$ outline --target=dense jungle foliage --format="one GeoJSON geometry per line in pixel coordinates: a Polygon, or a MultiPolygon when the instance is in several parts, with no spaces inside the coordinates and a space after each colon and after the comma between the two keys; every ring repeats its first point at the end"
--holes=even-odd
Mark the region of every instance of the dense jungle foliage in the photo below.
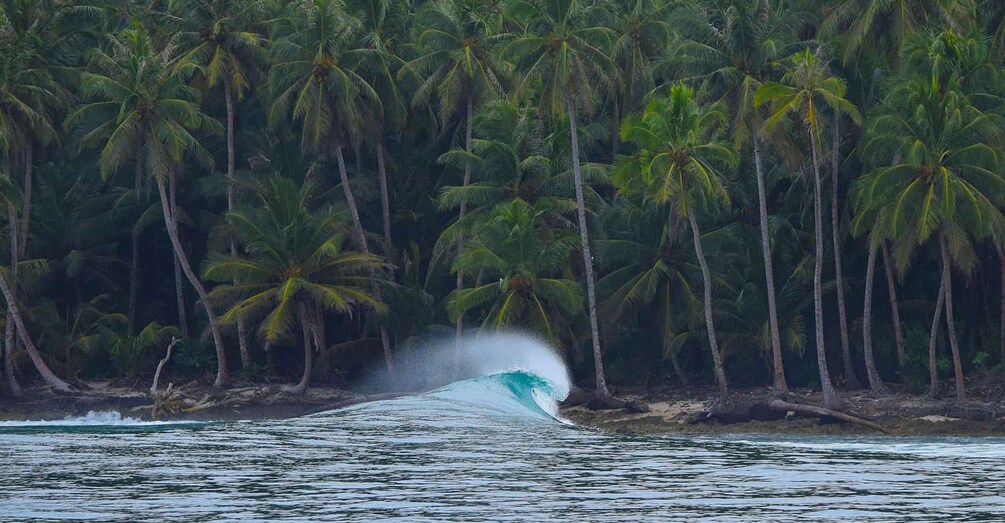
{"type": "Polygon", "coordinates": [[[370,366],[407,374],[394,361],[430,340],[499,329],[530,330],[562,350],[576,376],[603,395],[612,387],[673,381],[715,384],[723,395],[733,386],[820,387],[828,405],[839,405],[836,389],[903,387],[919,393],[965,395],[970,378],[1001,376],[1005,352],[1005,3],[997,0],[1,0],[0,5],[0,194],[6,207],[0,287],[5,298],[2,391],[13,396],[39,377],[55,391],[73,391],[82,380],[148,377],[172,338],[181,339],[174,371],[228,380],[301,377],[297,392],[317,379],[346,385],[370,366]]]}

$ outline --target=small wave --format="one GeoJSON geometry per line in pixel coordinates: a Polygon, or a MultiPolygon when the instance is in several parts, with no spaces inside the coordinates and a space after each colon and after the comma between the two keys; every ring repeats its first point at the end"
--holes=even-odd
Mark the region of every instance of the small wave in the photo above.
{"type": "Polygon", "coordinates": [[[69,416],[60,420],[35,420],[13,421],[0,421],[0,428],[50,428],[73,427],[152,427],[202,424],[204,422],[186,421],[145,421],[141,419],[125,416],[116,411],[89,411],[86,415],[77,417],[69,416]]]}

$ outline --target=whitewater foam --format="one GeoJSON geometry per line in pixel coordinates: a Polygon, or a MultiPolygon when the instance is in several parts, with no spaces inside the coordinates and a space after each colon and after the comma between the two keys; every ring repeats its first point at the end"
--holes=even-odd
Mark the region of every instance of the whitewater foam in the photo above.
{"type": "Polygon", "coordinates": [[[185,421],[146,421],[136,418],[125,416],[116,411],[89,411],[86,415],[77,417],[69,416],[60,420],[35,420],[13,421],[0,421],[0,428],[9,427],[130,427],[155,426],[184,425],[202,424],[201,422],[185,421]]]}

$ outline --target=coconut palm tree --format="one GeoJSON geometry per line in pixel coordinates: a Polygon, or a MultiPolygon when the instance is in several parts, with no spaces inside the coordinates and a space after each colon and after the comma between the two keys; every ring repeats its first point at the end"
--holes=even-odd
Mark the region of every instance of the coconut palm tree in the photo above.
{"type": "Polygon", "coordinates": [[[637,146],[638,152],[621,160],[615,169],[615,183],[623,193],[642,189],[647,197],[662,204],[670,204],[669,226],[672,231],[681,218],[687,219],[692,232],[693,244],[703,279],[705,320],[709,346],[712,353],[715,374],[721,396],[728,396],[728,386],[713,319],[712,276],[702,248],[701,233],[697,216],[703,208],[714,207],[719,201],[729,201],[722,180],[721,167],[737,163],[736,154],[720,139],[727,116],[717,108],[698,105],[694,90],[679,82],[671,87],[668,97],[653,96],[642,113],[626,117],[622,127],[622,139],[637,146]]]}
{"type": "Polygon", "coordinates": [[[495,330],[518,326],[528,328],[552,341],[558,341],[558,327],[563,327],[568,331],[568,318],[582,311],[582,290],[577,281],[560,277],[577,242],[575,235],[561,229],[554,229],[547,224],[545,217],[551,210],[545,205],[532,206],[517,197],[507,204],[499,205],[492,216],[478,227],[456,264],[458,270],[462,268],[481,274],[489,283],[471,288],[454,290],[448,298],[449,310],[453,317],[475,308],[489,307],[482,327],[495,330]]]}
{"type": "MultiPolygon", "coordinates": [[[[415,39],[420,56],[407,64],[406,70],[422,79],[414,94],[413,104],[429,103],[436,97],[441,126],[445,127],[459,117],[464,119],[464,151],[470,155],[473,151],[475,113],[481,104],[503,93],[501,65],[497,61],[491,40],[500,14],[500,4],[479,0],[440,0],[430,4],[418,13],[419,25],[423,28],[415,39]]],[[[459,344],[463,330],[463,314],[459,314],[455,322],[455,338],[459,344]]],[[[459,256],[464,250],[465,236],[462,231],[454,238],[459,256]]],[[[462,187],[466,187],[471,181],[471,165],[464,165],[462,187]]],[[[467,210],[467,202],[462,201],[458,209],[458,222],[464,221],[467,210]]],[[[461,268],[456,275],[456,289],[462,289],[464,272],[461,268]]]]}
{"type": "Polygon", "coordinates": [[[202,270],[205,278],[222,283],[212,291],[211,297],[232,304],[222,318],[225,323],[261,320],[258,332],[267,343],[274,343],[291,334],[296,323],[300,324],[305,354],[304,372],[300,381],[287,390],[302,395],[310,384],[313,351],[325,349],[316,309],[348,315],[355,305],[382,311],[387,307],[368,289],[383,282],[371,275],[381,273],[384,264],[377,256],[344,250],[342,236],[338,233],[340,215],[330,208],[314,210],[312,182],[299,185],[286,178],[274,177],[260,184],[256,191],[259,205],[233,211],[226,217],[243,247],[238,255],[211,254],[202,270]]]}
{"type": "Polygon", "coordinates": [[[604,372],[597,313],[594,272],[587,220],[578,130],[580,109],[590,112],[602,94],[615,92],[620,82],[616,65],[604,51],[612,40],[612,32],[609,27],[610,13],[606,5],[578,0],[561,0],[553,1],[534,0],[512,3],[510,13],[520,31],[507,36],[509,41],[502,50],[503,56],[511,58],[522,77],[516,92],[525,94],[532,89],[537,93],[543,110],[548,114],[565,115],[569,123],[572,169],[577,205],[577,215],[582,247],[594,362],[596,370],[596,394],[601,397],[609,396],[604,372]]]}
{"type": "MultiPolygon", "coordinates": [[[[271,49],[273,64],[269,72],[269,82],[274,100],[269,111],[269,118],[274,124],[289,116],[300,126],[302,148],[318,153],[322,158],[335,156],[343,191],[353,223],[353,235],[356,245],[363,254],[369,254],[370,250],[353,190],[350,184],[343,149],[360,130],[368,114],[366,108],[380,107],[380,97],[362,75],[373,64],[368,58],[374,50],[358,46],[362,23],[347,13],[342,3],[336,0],[316,0],[318,1],[289,4],[283,17],[276,22],[275,36],[271,49]]],[[[383,323],[379,328],[386,366],[389,373],[395,373],[390,337],[383,323]]],[[[380,288],[374,288],[378,301],[382,300],[380,288]]]]}
{"type": "Polygon", "coordinates": [[[714,98],[726,106],[730,116],[734,147],[738,149],[748,143],[752,144],[757,190],[761,246],[767,296],[768,326],[770,335],[774,390],[783,393],[787,391],[782,353],[782,345],[769,224],[764,138],[761,112],[755,105],[755,95],[761,84],[776,78],[776,61],[794,51],[798,41],[798,30],[812,15],[799,4],[773,4],[766,0],[720,0],[706,5],[684,4],[675,9],[671,15],[681,35],[657,67],[666,69],[666,75],[705,85],[714,98]]]}
{"type": "MultiPolygon", "coordinates": [[[[263,23],[267,13],[265,0],[240,1],[234,0],[175,0],[171,5],[171,11],[166,15],[168,26],[176,30],[182,49],[175,63],[175,67],[197,66],[207,89],[222,88],[226,107],[227,176],[228,183],[227,194],[228,211],[235,209],[237,194],[236,154],[235,136],[237,105],[251,87],[251,81],[265,59],[263,23]]],[[[239,322],[237,328],[242,368],[251,364],[246,328],[243,322],[239,322]]],[[[236,245],[232,245],[231,250],[236,252],[236,245]]]]}
{"type": "Polygon", "coordinates": [[[822,279],[823,257],[822,179],[820,174],[819,145],[823,125],[820,112],[827,109],[847,114],[856,122],[860,121],[858,109],[844,98],[845,82],[829,73],[826,62],[819,51],[814,53],[807,49],[792,56],[781,81],[764,83],[758,89],[755,99],[756,106],[771,104],[772,114],[764,120],[764,130],[769,133],[777,129],[786,118],[794,116],[807,135],[809,144],[814,183],[815,259],[814,279],[815,321],[817,359],[825,406],[838,411],[845,406],[834,391],[828,371],[823,326],[823,300],[822,279]]]}
{"type": "MultiPolygon", "coordinates": [[[[219,387],[227,384],[226,354],[217,316],[203,284],[193,270],[179,238],[176,210],[172,208],[167,186],[176,175],[176,166],[188,157],[209,168],[212,164],[212,158],[192,132],[200,128],[215,130],[219,125],[199,111],[197,91],[185,83],[186,70],[173,67],[174,47],[155,50],[150,36],[141,25],[123,32],[120,37],[108,35],[109,51],[96,50],[87,71],[82,74],[84,97],[90,100],[68,116],[65,127],[87,129],[80,142],[85,146],[100,146],[100,165],[102,174],[106,177],[131,163],[135,171],[135,191],[138,198],[148,177],[158,189],[163,219],[174,251],[189,282],[195,289],[206,312],[215,344],[218,369],[214,385],[219,387]]],[[[130,301],[131,308],[136,306],[134,295],[130,301]]],[[[134,261],[137,256],[134,234],[134,261]]]]}

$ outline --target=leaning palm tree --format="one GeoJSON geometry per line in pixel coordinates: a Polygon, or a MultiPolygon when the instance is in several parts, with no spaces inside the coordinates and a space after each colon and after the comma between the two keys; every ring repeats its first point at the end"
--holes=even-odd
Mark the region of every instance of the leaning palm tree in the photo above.
{"type": "Polygon", "coordinates": [[[680,35],[657,68],[666,70],[667,75],[693,83],[704,84],[713,97],[725,105],[730,116],[734,146],[738,149],[748,143],[752,145],[757,191],[761,247],[767,299],[768,325],[770,337],[774,390],[783,393],[788,390],[782,356],[782,329],[779,324],[771,235],[769,227],[767,178],[764,157],[763,114],[753,103],[759,85],[775,78],[775,62],[792,52],[799,39],[797,30],[813,16],[800,4],[774,3],[764,0],[721,0],[705,5],[686,3],[674,9],[671,16],[680,35]]]}
{"type": "MultiPolygon", "coordinates": [[[[251,79],[265,58],[264,46],[265,38],[261,31],[266,12],[265,0],[177,0],[171,4],[171,11],[166,15],[169,26],[178,31],[178,37],[183,48],[175,63],[175,67],[197,66],[208,89],[222,87],[226,108],[227,177],[227,195],[228,211],[235,209],[237,196],[236,151],[235,136],[237,105],[251,87],[251,79]]],[[[237,327],[242,368],[251,365],[245,324],[239,321],[237,327]]],[[[231,250],[236,252],[236,246],[232,243],[231,250]]]]}
{"type": "Polygon", "coordinates": [[[603,92],[615,92],[620,82],[616,65],[603,50],[611,41],[612,33],[608,26],[610,13],[604,4],[574,0],[533,0],[511,4],[511,16],[523,31],[507,36],[510,40],[502,50],[503,56],[513,58],[516,68],[524,76],[516,91],[523,93],[533,90],[538,93],[542,108],[548,113],[567,117],[569,124],[572,169],[577,205],[577,216],[583,255],[587,293],[587,301],[596,374],[596,395],[603,397],[609,396],[604,371],[597,314],[594,269],[588,230],[578,130],[579,110],[591,111],[603,92]]]}
{"type": "MultiPolygon", "coordinates": [[[[494,23],[499,17],[499,4],[486,3],[482,0],[440,0],[430,4],[419,12],[418,17],[422,31],[417,35],[416,43],[420,56],[407,64],[404,70],[423,78],[414,94],[413,104],[429,103],[436,97],[441,125],[445,127],[458,116],[464,119],[464,152],[472,155],[475,112],[484,102],[501,94],[503,90],[501,82],[502,71],[495,55],[491,40],[494,31],[498,30],[494,23]]],[[[463,331],[463,314],[459,314],[455,322],[455,340],[459,344],[463,331]]],[[[466,187],[471,181],[471,165],[464,165],[462,187],[466,187]]],[[[454,238],[458,254],[464,251],[465,236],[462,232],[454,238]]],[[[458,222],[464,222],[468,203],[462,201],[458,210],[458,222]]],[[[456,275],[456,289],[463,289],[464,269],[459,269],[456,275]]]]}
{"type": "Polygon", "coordinates": [[[736,154],[720,138],[727,116],[715,107],[700,106],[695,100],[695,91],[681,83],[672,86],[667,98],[656,96],[647,105],[643,113],[626,117],[622,129],[622,139],[635,144],[639,151],[621,160],[615,170],[615,181],[621,191],[627,192],[642,189],[650,199],[669,206],[668,224],[672,233],[681,217],[686,219],[690,225],[695,253],[701,269],[704,288],[704,312],[709,345],[713,360],[716,379],[721,396],[728,396],[728,386],[713,319],[712,278],[703,250],[697,215],[703,207],[713,207],[720,201],[729,200],[722,181],[721,167],[737,163],[736,154]]]}
{"type": "MultiPolygon", "coordinates": [[[[199,111],[198,93],[185,82],[185,70],[172,67],[174,48],[154,49],[152,40],[142,26],[124,31],[120,37],[108,35],[109,51],[96,51],[83,75],[84,96],[90,101],[69,115],[65,125],[69,128],[83,127],[87,129],[81,143],[86,146],[100,146],[100,164],[102,175],[108,176],[131,163],[135,170],[137,199],[147,178],[151,178],[158,190],[164,222],[174,251],[189,282],[195,289],[207,314],[216,350],[217,373],[214,385],[220,387],[227,383],[226,355],[219,323],[206,289],[194,271],[180,242],[176,211],[171,204],[167,186],[177,174],[175,166],[189,157],[209,168],[212,163],[211,156],[191,132],[201,128],[215,130],[219,125],[199,111]]],[[[131,299],[131,306],[136,307],[135,299],[131,299]]]]}
{"type": "Polygon", "coordinates": [[[819,156],[819,143],[823,126],[820,111],[829,108],[834,111],[847,114],[857,123],[860,119],[858,110],[844,98],[845,85],[844,81],[830,74],[826,62],[821,56],[808,49],[791,57],[787,69],[780,82],[763,83],[759,88],[754,102],[758,106],[770,104],[773,112],[764,122],[764,130],[770,133],[778,128],[790,115],[796,118],[796,124],[806,132],[810,149],[811,162],[814,179],[815,264],[814,271],[814,308],[817,360],[825,405],[834,410],[840,410],[845,406],[834,390],[828,371],[824,338],[822,273],[824,252],[822,185],[819,156]]]}
{"type": "Polygon", "coordinates": [[[290,335],[296,322],[300,324],[305,355],[304,370],[301,381],[287,390],[302,395],[309,385],[313,368],[312,352],[327,349],[321,334],[318,310],[349,314],[354,306],[361,305],[382,312],[387,308],[369,289],[380,281],[371,276],[382,272],[383,262],[373,255],[343,250],[343,237],[338,233],[340,215],[330,209],[312,210],[313,185],[309,182],[299,185],[286,178],[274,177],[257,187],[259,205],[230,212],[227,217],[244,249],[237,255],[212,254],[205,263],[204,277],[221,283],[210,296],[232,304],[222,318],[225,323],[260,321],[259,333],[267,343],[275,343],[290,335]]]}
{"type": "MultiPolygon", "coordinates": [[[[341,3],[336,0],[318,0],[314,2],[290,3],[284,17],[277,21],[271,52],[273,63],[269,73],[269,84],[274,96],[268,117],[274,124],[289,116],[300,125],[302,149],[317,152],[323,158],[335,156],[345,198],[351,215],[353,236],[358,249],[365,254],[371,253],[349,179],[343,149],[360,130],[369,113],[366,108],[380,107],[379,95],[361,74],[373,63],[367,58],[373,53],[370,48],[358,47],[361,22],[348,14],[341,3]]],[[[379,328],[385,363],[389,373],[395,373],[390,338],[385,325],[381,324],[379,328]]],[[[374,288],[378,300],[382,300],[380,288],[374,288]]]]}
{"type": "Polygon", "coordinates": [[[1005,240],[1005,218],[999,210],[1005,190],[1005,180],[996,174],[1002,163],[1001,153],[995,145],[1003,137],[1001,117],[977,109],[963,92],[958,78],[950,74],[948,79],[918,78],[905,81],[891,90],[879,114],[869,126],[865,152],[879,167],[860,181],[856,189],[868,211],[877,213],[876,223],[883,237],[895,239],[897,265],[903,270],[913,252],[921,245],[932,244],[939,256],[942,271],[929,345],[930,395],[938,395],[938,378],[936,366],[936,337],[941,315],[945,312],[954,367],[957,399],[965,399],[965,384],[953,310],[952,274],[954,269],[971,272],[976,264],[974,242],[989,237],[1000,249],[1005,240]],[[890,154],[896,154],[896,160],[889,162],[890,154]]]}

